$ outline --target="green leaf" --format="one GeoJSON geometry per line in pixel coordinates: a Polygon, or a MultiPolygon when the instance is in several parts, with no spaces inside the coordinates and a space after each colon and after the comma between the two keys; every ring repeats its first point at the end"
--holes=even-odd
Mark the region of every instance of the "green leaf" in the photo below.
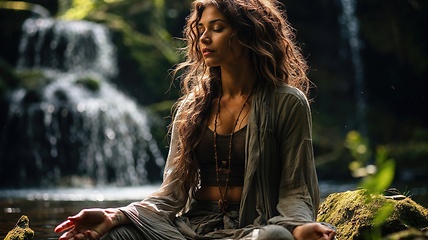
{"type": "Polygon", "coordinates": [[[374,227],[380,227],[385,223],[389,216],[393,213],[394,209],[394,204],[387,202],[382,207],[378,209],[378,211],[375,216],[374,221],[373,220],[374,227]]]}

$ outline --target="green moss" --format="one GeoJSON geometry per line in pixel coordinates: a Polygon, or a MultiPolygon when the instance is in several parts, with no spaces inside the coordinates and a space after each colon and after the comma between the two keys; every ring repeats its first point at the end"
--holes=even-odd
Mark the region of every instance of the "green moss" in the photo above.
{"type": "Polygon", "coordinates": [[[8,89],[16,87],[18,84],[19,80],[13,68],[0,57],[0,98],[3,96],[8,89]]]}
{"type": "Polygon", "coordinates": [[[80,84],[81,85],[87,89],[93,92],[95,92],[99,91],[100,87],[100,81],[97,79],[89,77],[84,77],[86,78],[83,78],[76,80],[76,84],[80,84]]]}
{"type": "Polygon", "coordinates": [[[403,231],[395,233],[389,235],[384,238],[386,240],[404,240],[427,239],[428,235],[428,232],[422,232],[417,229],[411,228],[410,229],[403,231]]]}
{"type": "Polygon", "coordinates": [[[22,215],[18,221],[15,226],[7,235],[4,240],[28,240],[32,239],[34,235],[34,231],[29,227],[29,219],[26,215],[22,215]]]}
{"type": "Polygon", "coordinates": [[[383,236],[409,229],[414,228],[420,231],[428,226],[428,210],[407,197],[401,200],[394,200],[386,197],[380,194],[370,194],[367,190],[359,189],[361,190],[350,191],[339,193],[330,194],[320,207],[317,221],[327,222],[336,226],[338,239],[365,239],[369,236],[379,232],[383,236]],[[390,212],[386,211],[390,208],[390,212]],[[383,217],[379,218],[383,213],[383,217]],[[382,219],[380,223],[378,219],[382,219]]]}
{"type": "Polygon", "coordinates": [[[425,208],[417,204],[412,200],[410,198],[406,198],[406,199],[397,202],[396,207],[398,216],[397,216],[402,222],[408,226],[411,226],[418,229],[427,228],[428,226],[428,210],[425,208]]]}
{"type": "Polygon", "coordinates": [[[45,86],[50,82],[53,80],[49,78],[40,70],[31,70],[27,71],[17,72],[17,75],[19,79],[19,85],[24,88],[28,90],[36,90],[41,88],[45,86]]]}

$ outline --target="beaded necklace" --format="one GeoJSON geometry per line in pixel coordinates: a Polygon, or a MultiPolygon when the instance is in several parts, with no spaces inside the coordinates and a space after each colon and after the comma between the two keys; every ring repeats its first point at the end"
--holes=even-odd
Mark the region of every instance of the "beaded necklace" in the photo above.
{"type": "MultiPolygon", "coordinates": [[[[232,152],[233,138],[236,126],[238,125],[240,116],[252,93],[251,91],[240,110],[238,115],[234,126],[230,134],[229,140],[229,144],[227,164],[228,168],[227,169],[219,168],[218,164],[217,141],[217,121],[220,111],[220,104],[222,96],[221,93],[218,100],[217,111],[215,116],[214,125],[214,150],[216,169],[216,178],[221,198],[218,201],[219,210],[224,213],[226,213],[228,206],[228,201],[225,199],[228,188],[228,184],[230,172],[231,164],[232,152]],[[226,177],[224,189],[224,193],[222,190],[219,179],[219,175],[220,171],[223,174],[227,174],[226,177]]],[[[226,165],[226,161],[222,160],[222,166],[226,165]]]]}

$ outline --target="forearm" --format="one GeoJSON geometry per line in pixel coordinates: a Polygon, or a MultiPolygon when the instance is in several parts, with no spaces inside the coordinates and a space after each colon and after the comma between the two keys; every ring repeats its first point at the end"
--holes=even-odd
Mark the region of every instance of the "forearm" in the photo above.
{"type": "Polygon", "coordinates": [[[106,216],[110,219],[112,226],[112,228],[121,225],[123,225],[131,223],[130,219],[120,210],[117,208],[110,208],[105,210],[106,216]]]}

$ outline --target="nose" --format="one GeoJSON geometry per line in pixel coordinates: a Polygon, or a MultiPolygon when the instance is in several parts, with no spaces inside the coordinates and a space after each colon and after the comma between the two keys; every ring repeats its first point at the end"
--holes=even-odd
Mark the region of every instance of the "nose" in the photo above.
{"type": "Polygon", "coordinates": [[[206,33],[205,32],[202,36],[201,34],[200,41],[202,44],[207,44],[211,43],[211,39],[208,37],[206,33]]]}

